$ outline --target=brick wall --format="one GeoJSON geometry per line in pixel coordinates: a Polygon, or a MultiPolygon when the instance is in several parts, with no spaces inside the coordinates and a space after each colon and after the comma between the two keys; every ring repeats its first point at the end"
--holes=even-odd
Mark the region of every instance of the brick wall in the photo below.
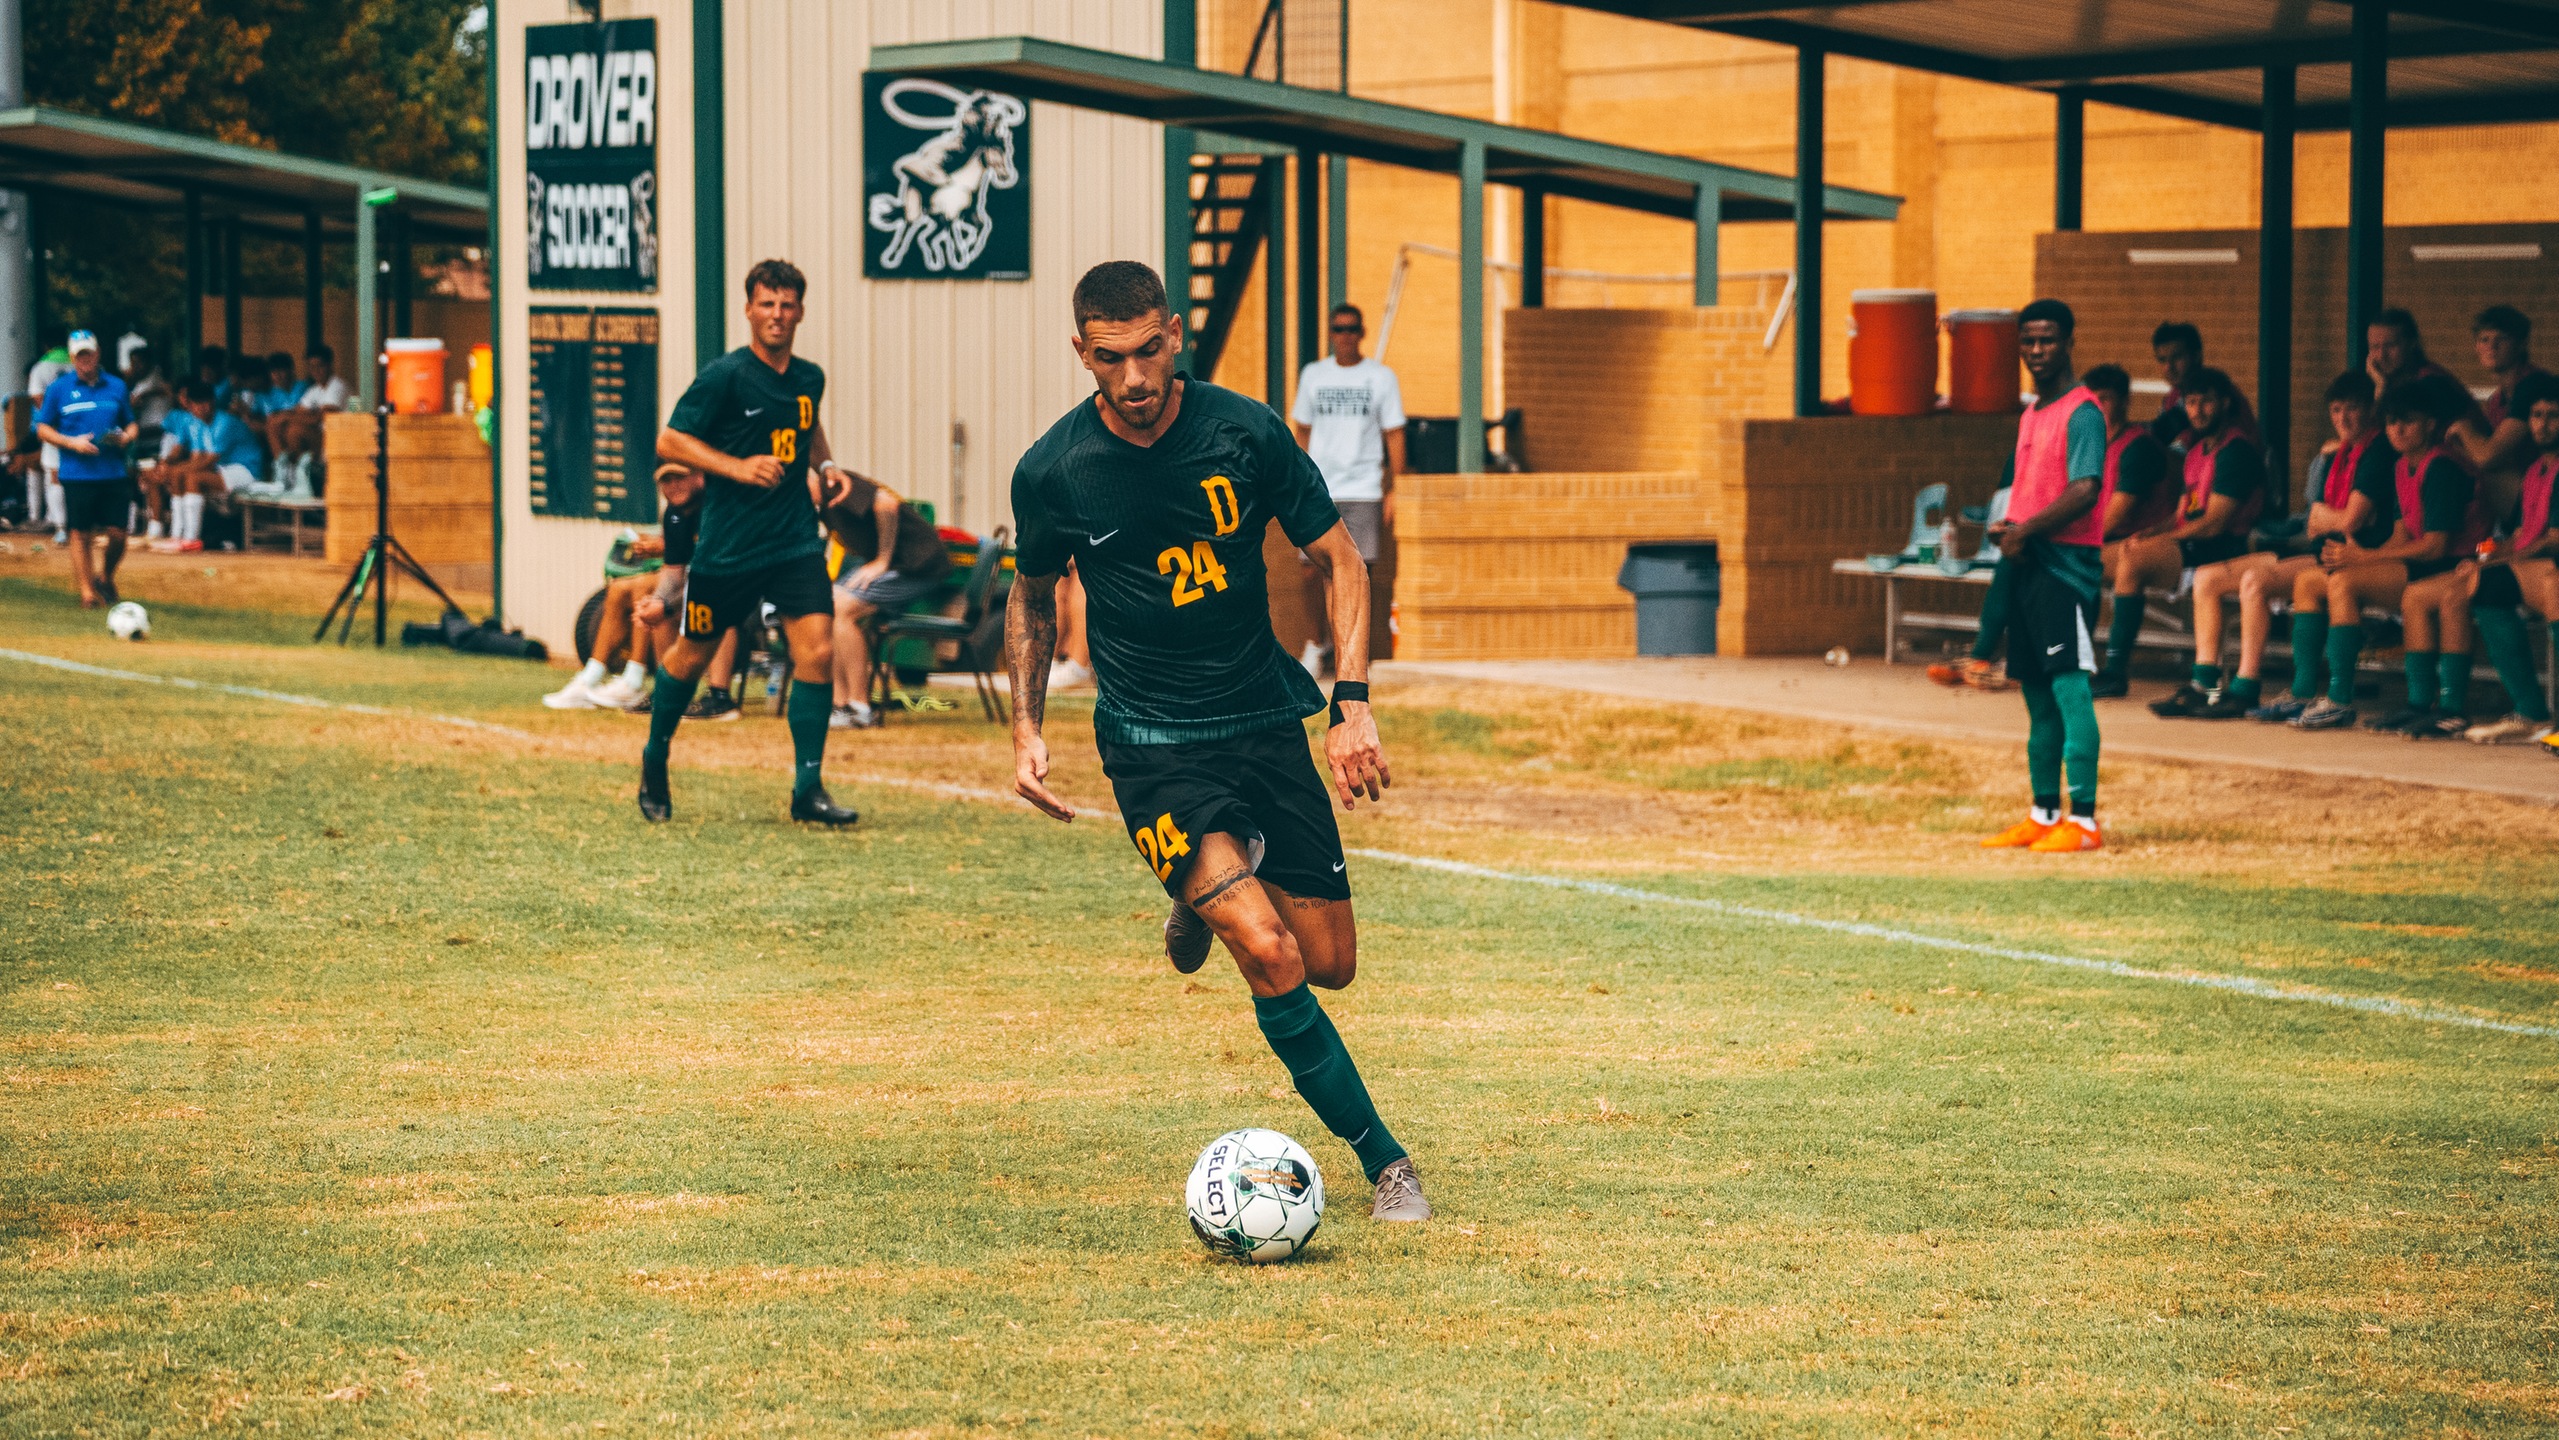
{"type": "MultiPolygon", "coordinates": [[[[1831,573],[1833,560],[1899,549],[1907,542],[1915,495],[1928,484],[1945,482],[1955,507],[1986,502],[2017,436],[2014,417],[1941,415],[1727,420],[1718,426],[1712,474],[1723,477],[1712,500],[1723,573],[1717,651],[1733,655],[1813,654],[1841,644],[1858,653],[1878,654],[1882,643],[1882,591],[1874,581],[1831,573]]],[[[1949,585],[1941,595],[1932,586],[1912,598],[1927,608],[1961,610],[1978,606],[1979,593],[1949,585]]]]}
{"type": "Polygon", "coordinates": [[[1714,424],[1728,417],[1785,415],[1791,408],[1791,360],[1782,342],[1773,352],[1763,345],[1771,313],[1755,306],[1650,309],[1515,309],[1506,313],[1503,363],[1506,403],[1523,412],[1522,430],[1528,463],[1538,471],[1695,471],[1708,461],[1713,449],[1714,424]]]}
{"type": "MultiPolygon", "coordinates": [[[[2068,301],[2078,316],[2077,359],[2082,369],[2109,360],[2125,365],[2137,379],[2157,379],[2148,336],[2162,319],[2188,320],[2203,331],[2207,361],[2229,372],[2254,404],[2259,393],[2257,356],[2258,236],[2255,230],[2047,233],[2036,241],[2036,290],[2068,301]],[[2235,264],[2135,264],[2128,256],[2133,250],[2236,251],[2235,264]]],[[[2489,383],[2473,352],[2470,319],[2490,303],[2511,303],[2552,331],[2541,348],[2559,354],[2559,224],[2390,227],[2385,233],[2384,304],[2406,307],[2417,317],[2432,358],[2475,387],[2489,383]],[[2538,244],[2539,259],[2418,261],[2414,246],[2538,244]]],[[[2296,232],[2293,343],[2292,472],[2297,478],[2304,462],[2331,433],[2320,395],[2346,362],[2344,230],[2308,229],[2296,232]]],[[[2135,413],[2150,414],[2158,402],[2139,398],[2135,413]]]]}

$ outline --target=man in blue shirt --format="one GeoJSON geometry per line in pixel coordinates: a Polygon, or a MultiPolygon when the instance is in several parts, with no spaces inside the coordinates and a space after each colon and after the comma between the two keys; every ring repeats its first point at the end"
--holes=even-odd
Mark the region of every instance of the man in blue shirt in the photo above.
{"type": "Polygon", "coordinates": [[[114,575],[123,558],[134,489],[123,454],[138,429],[124,381],[104,370],[96,335],[81,329],[68,336],[73,372],[56,378],[46,389],[35,417],[38,438],[60,450],[66,519],[82,605],[92,607],[117,601],[114,575]],[[102,565],[93,577],[90,540],[102,532],[106,540],[102,565]]]}
{"type": "Polygon", "coordinates": [[[261,419],[292,410],[309,387],[299,379],[297,366],[289,352],[277,351],[266,358],[267,386],[256,396],[256,403],[261,419]]]}
{"type": "Polygon", "coordinates": [[[168,549],[183,553],[202,550],[201,524],[208,497],[219,499],[260,488],[264,454],[256,432],[232,410],[216,408],[211,386],[195,380],[180,389],[181,408],[167,421],[162,461],[155,475],[171,516],[168,549]]]}

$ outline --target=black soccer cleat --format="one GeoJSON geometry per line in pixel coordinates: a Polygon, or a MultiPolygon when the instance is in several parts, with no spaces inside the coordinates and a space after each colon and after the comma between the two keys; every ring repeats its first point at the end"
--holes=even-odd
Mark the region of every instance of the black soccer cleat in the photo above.
{"type": "Polygon", "coordinates": [[[644,820],[653,823],[664,823],[671,818],[672,809],[667,774],[663,762],[652,763],[644,758],[641,781],[637,794],[637,803],[644,820]]]}
{"type": "Polygon", "coordinates": [[[837,806],[823,786],[813,786],[807,790],[795,793],[790,806],[790,816],[795,821],[815,823],[833,827],[850,826],[859,820],[858,812],[850,807],[837,806]]]}
{"type": "Polygon", "coordinates": [[[1212,932],[1200,915],[1187,902],[1175,901],[1164,925],[1165,953],[1177,972],[1186,975],[1198,972],[1210,953],[1212,932]]]}
{"type": "Polygon", "coordinates": [[[2129,694],[2129,682],[2125,677],[2101,671],[2092,677],[2090,687],[2092,698],[2101,699],[2123,698],[2129,694]]]}
{"type": "Polygon", "coordinates": [[[2212,694],[2191,682],[2180,686],[2168,696],[2149,705],[2150,712],[2161,718],[2193,718],[2199,716],[2212,699],[2212,694]]]}

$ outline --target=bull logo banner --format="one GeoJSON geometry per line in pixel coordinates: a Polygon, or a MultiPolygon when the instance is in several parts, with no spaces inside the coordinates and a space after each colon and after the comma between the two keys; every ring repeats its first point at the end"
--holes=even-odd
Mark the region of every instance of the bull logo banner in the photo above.
{"type": "Polygon", "coordinates": [[[526,28],[524,131],[527,194],[525,271],[531,289],[654,292],[658,285],[659,256],[655,138],[658,115],[658,77],[653,18],[526,28]]]}
{"type": "Polygon", "coordinates": [[[1027,101],[998,92],[957,87],[936,80],[867,74],[864,78],[865,231],[864,274],[873,279],[1028,279],[1030,272],[1030,127],[1027,101]]]}

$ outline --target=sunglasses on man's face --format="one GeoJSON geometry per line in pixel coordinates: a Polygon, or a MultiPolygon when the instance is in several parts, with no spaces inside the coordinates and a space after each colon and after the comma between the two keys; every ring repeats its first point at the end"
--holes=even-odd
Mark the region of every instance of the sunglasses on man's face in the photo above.
{"type": "Polygon", "coordinates": [[[1329,327],[1332,333],[1343,334],[1353,334],[1362,333],[1363,327],[1355,323],[1335,323],[1329,327]]]}

